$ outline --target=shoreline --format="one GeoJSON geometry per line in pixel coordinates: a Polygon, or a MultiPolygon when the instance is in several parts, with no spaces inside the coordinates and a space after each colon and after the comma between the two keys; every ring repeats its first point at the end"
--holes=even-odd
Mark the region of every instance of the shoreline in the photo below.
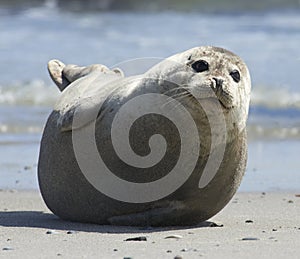
{"type": "MultiPolygon", "coordinates": [[[[299,175],[300,162],[298,155],[300,147],[300,141],[282,140],[273,141],[257,141],[253,142],[249,141],[248,146],[248,159],[246,172],[239,188],[238,192],[290,192],[299,191],[300,173],[299,175]]],[[[37,168],[37,164],[39,153],[39,146],[37,143],[33,144],[26,143],[18,146],[12,145],[5,145],[5,150],[0,159],[0,179],[1,177],[0,189],[33,190],[38,190],[37,168]],[[14,159],[19,156],[18,160],[14,159]],[[20,158],[20,152],[22,155],[20,158]]]]}
{"type": "Polygon", "coordinates": [[[212,258],[297,258],[300,252],[300,198],[298,192],[277,192],[257,193],[238,192],[224,209],[208,221],[192,227],[144,228],[138,227],[112,226],[76,223],[61,220],[49,211],[43,201],[38,191],[2,190],[0,194],[0,257],[19,258],[50,258],[54,257],[75,258],[146,258],[174,258],[178,256],[185,258],[197,258],[201,257],[212,258]],[[146,238],[146,241],[123,241],[129,238],[146,238]]]}

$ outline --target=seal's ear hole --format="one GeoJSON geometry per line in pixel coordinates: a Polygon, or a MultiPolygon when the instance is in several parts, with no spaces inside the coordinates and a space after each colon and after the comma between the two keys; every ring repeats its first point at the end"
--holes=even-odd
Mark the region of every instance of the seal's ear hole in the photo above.
{"type": "Polygon", "coordinates": [[[207,71],[209,70],[209,64],[204,60],[199,60],[195,62],[192,65],[192,67],[197,73],[207,71]]]}
{"type": "Polygon", "coordinates": [[[240,74],[238,70],[232,70],[234,71],[230,72],[230,75],[237,84],[240,80],[240,74]]]}

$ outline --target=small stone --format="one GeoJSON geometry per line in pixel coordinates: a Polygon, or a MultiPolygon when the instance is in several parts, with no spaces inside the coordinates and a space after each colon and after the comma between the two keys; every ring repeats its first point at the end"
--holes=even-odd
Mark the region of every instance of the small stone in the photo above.
{"type": "Polygon", "coordinates": [[[1,249],[4,251],[8,251],[15,250],[11,247],[5,247],[1,249]]]}
{"type": "Polygon", "coordinates": [[[221,224],[218,224],[214,222],[213,222],[208,226],[211,227],[222,227],[225,225],[221,224]]]}
{"type": "Polygon", "coordinates": [[[113,251],[118,251],[118,249],[114,248],[113,251]]]}
{"type": "Polygon", "coordinates": [[[123,259],[132,259],[132,257],[123,257],[123,259]]]}
{"type": "Polygon", "coordinates": [[[171,236],[167,236],[163,239],[179,239],[184,238],[180,235],[169,235],[171,236]]]}
{"type": "Polygon", "coordinates": [[[261,193],[262,195],[266,195],[266,193],[264,192],[261,193]]]}
{"type": "Polygon", "coordinates": [[[47,233],[45,234],[57,234],[59,233],[53,230],[49,230],[45,232],[47,233]]]}
{"type": "Polygon", "coordinates": [[[140,236],[138,237],[128,238],[125,240],[123,241],[147,241],[147,238],[144,236],[140,236]]]}
{"type": "Polygon", "coordinates": [[[273,228],[272,230],[273,232],[277,231],[277,229],[273,228]]]}
{"type": "Polygon", "coordinates": [[[300,194],[295,194],[295,197],[300,197],[300,194]]]}
{"type": "Polygon", "coordinates": [[[71,230],[67,231],[67,234],[76,234],[78,232],[76,231],[71,230]]]}
{"type": "Polygon", "coordinates": [[[180,250],[182,251],[180,252],[187,252],[189,250],[185,248],[184,248],[180,250]]]}
{"type": "Polygon", "coordinates": [[[259,240],[259,238],[253,237],[247,237],[240,239],[243,241],[255,241],[259,240]]]}
{"type": "Polygon", "coordinates": [[[183,257],[179,255],[178,255],[173,258],[175,259],[183,259],[183,257]]]}
{"type": "Polygon", "coordinates": [[[62,254],[58,253],[57,256],[62,256],[62,254]]]}
{"type": "Polygon", "coordinates": [[[27,171],[25,170],[29,170],[33,167],[29,166],[24,166],[24,170],[27,171]]]}
{"type": "Polygon", "coordinates": [[[172,251],[170,250],[165,251],[168,253],[172,253],[172,251]]]}
{"type": "Polygon", "coordinates": [[[10,237],[9,239],[8,237],[7,241],[11,241],[10,237]]]}
{"type": "Polygon", "coordinates": [[[291,200],[289,200],[288,203],[295,203],[291,200]]]}
{"type": "Polygon", "coordinates": [[[275,239],[275,237],[269,237],[269,239],[275,239]]]}
{"type": "Polygon", "coordinates": [[[246,220],[245,223],[253,223],[253,221],[251,220],[246,220]]]}

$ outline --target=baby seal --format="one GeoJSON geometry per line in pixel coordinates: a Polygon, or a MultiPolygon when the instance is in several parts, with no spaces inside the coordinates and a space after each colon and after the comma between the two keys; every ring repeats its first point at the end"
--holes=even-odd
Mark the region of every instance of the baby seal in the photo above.
{"type": "Polygon", "coordinates": [[[125,77],[120,69],[110,69],[101,64],[84,67],[64,64],[56,59],[48,62],[48,69],[51,77],[62,92],[61,96],[48,119],[41,142],[38,169],[39,185],[44,201],[52,212],[63,219],[75,221],[103,224],[150,226],[193,225],[208,219],[221,210],[231,199],[239,186],[245,171],[247,156],[246,125],[250,98],[251,83],[247,66],[238,56],[224,49],[210,47],[197,47],[172,56],[158,63],[142,75],[125,77]]]}

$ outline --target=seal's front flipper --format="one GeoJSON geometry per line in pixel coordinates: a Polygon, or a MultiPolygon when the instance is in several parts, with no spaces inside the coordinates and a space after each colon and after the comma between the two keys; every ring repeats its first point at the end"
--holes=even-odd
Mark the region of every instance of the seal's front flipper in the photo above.
{"type": "Polygon", "coordinates": [[[144,212],[138,213],[119,216],[115,216],[108,219],[109,223],[112,225],[137,226],[157,226],[164,225],[163,223],[165,220],[167,215],[169,215],[172,213],[172,209],[168,208],[167,209],[163,208],[165,209],[154,209],[144,212]]]}
{"type": "Polygon", "coordinates": [[[187,218],[191,218],[190,219],[191,224],[195,224],[199,222],[193,218],[193,215],[188,212],[186,207],[182,204],[178,204],[176,201],[176,206],[172,206],[164,208],[155,208],[144,212],[132,214],[123,215],[119,216],[115,216],[108,219],[108,222],[113,225],[140,226],[170,226],[175,225],[180,226],[183,222],[187,222],[187,218]]]}
{"type": "Polygon", "coordinates": [[[48,71],[50,75],[51,78],[61,91],[63,91],[70,83],[70,81],[64,76],[63,71],[66,65],[60,61],[58,60],[50,60],[48,63],[48,71]]]}
{"type": "MultiPolygon", "coordinates": [[[[102,73],[98,73],[98,71],[94,71],[85,76],[83,76],[73,82],[63,91],[59,100],[55,105],[54,110],[60,112],[57,121],[57,127],[63,132],[81,128],[91,122],[96,121],[99,115],[99,112],[102,105],[107,98],[107,96],[117,89],[126,85],[125,79],[115,72],[106,74],[102,73]]],[[[103,109],[101,111],[102,116],[108,109],[103,109]]]]}

